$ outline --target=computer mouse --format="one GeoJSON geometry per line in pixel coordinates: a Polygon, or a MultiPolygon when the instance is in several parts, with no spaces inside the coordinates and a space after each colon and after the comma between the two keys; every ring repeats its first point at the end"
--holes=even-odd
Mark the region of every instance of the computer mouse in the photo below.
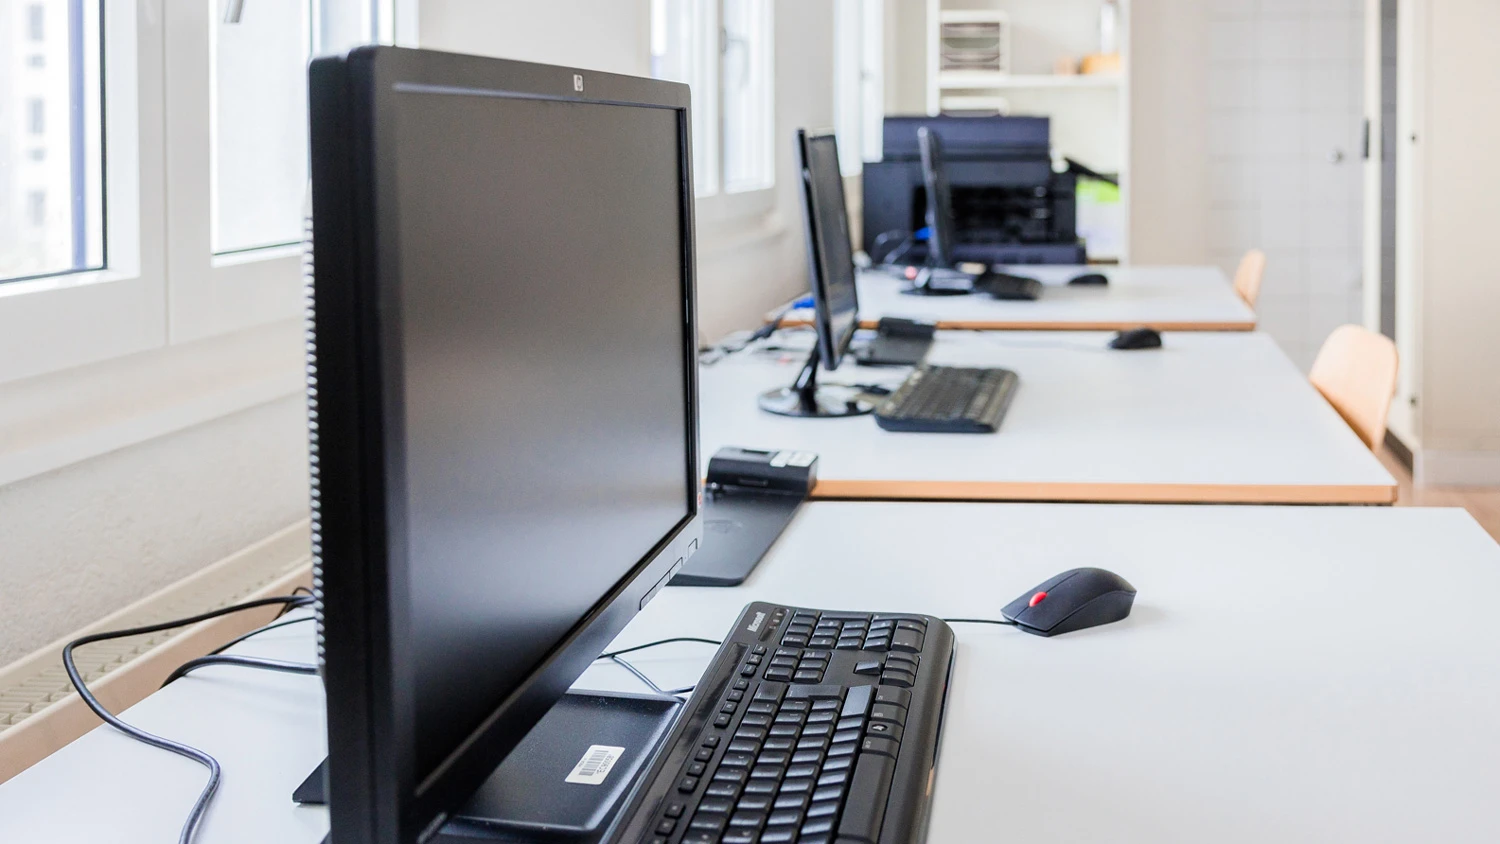
{"type": "Polygon", "coordinates": [[[1062,573],[1038,585],[1004,607],[1001,615],[1024,632],[1047,637],[1119,621],[1129,616],[1136,593],[1135,587],[1118,575],[1100,568],[1079,568],[1062,573]]]}
{"type": "Polygon", "coordinates": [[[1162,339],[1160,333],[1153,329],[1143,327],[1118,332],[1109,342],[1109,348],[1119,350],[1153,349],[1162,347],[1162,339]]]}
{"type": "Polygon", "coordinates": [[[1101,273],[1084,273],[1069,280],[1068,285],[1093,286],[1107,285],[1109,281],[1108,277],[1101,273]]]}

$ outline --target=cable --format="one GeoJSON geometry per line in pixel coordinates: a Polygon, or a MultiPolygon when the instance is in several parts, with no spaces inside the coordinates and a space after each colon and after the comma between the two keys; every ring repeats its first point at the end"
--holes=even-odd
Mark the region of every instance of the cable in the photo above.
{"type": "Polygon", "coordinates": [[[1017,626],[1016,622],[1004,620],[963,618],[945,618],[941,620],[947,623],[961,623],[984,624],[1003,626],[1017,626]]]}
{"type": "Polygon", "coordinates": [[[211,651],[209,655],[216,655],[222,653],[231,647],[268,631],[282,627],[314,620],[315,616],[310,615],[276,622],[246,633],[230,641],[211,651]]]}
{"type": "Polygon", "coordinates": [[[690,642],[708,644],[719,646],[723,645],[723,641],[697,637],[686,636],[682,637],[674,637],[655,641],[640,645],[602,653],[598,659],[612,659],[618,656],[667,644],[681,642],[690,642]]]}
{"type": "Polygon", "coordinates": [[[313,675],[317,674],[317,666],[308,664],[235,655],[212,654],[187,661],[171,673],[162,684],[163,688],[178,679],[203,666],[218,664],[234,665],[241,667],[262,669],[280,672],[313,675]]]}
{"type": "Polygon", "coordinates": [[[86,705],[105,723],[128,736],[150,746],[182,756],[205,766],[209,772],[209,778],[187,817],[179,836],[179,844],[190,844],[203,819],[220,782],[222,771],[218,761],[210,755],[194,747],[164,738],[128,724],[110,712],[92,695],[77,668],[73,654],[75,649],[96,642],[147,634],[189,625],[238,612],[265,606],[294,604],[304,606],[312,602],[311,598],[294,595],[265,598],[221,608],[189,618],[122,630],[92,634],[69,642],[63,647],[62,662],[70,681],[86,705]]]}

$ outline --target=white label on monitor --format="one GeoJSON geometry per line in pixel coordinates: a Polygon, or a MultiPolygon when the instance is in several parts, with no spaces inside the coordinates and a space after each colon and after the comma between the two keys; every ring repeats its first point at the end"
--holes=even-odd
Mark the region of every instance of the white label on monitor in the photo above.
{"type": "Polygon", "coordinates": [[[565,782],[589,785],[601,785],[624,752],[625,748],[609,746],[592,745],[566,778],[565,782]]]}

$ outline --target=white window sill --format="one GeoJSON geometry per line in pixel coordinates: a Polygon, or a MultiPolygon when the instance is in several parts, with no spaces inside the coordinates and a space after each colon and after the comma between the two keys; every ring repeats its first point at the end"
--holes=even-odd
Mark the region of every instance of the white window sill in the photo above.
{"type": "Polygon", "coordinates": [[[285,321],[192,343],[175,345],[0,385],[0,485],[12,483],[304,391],[302,329],[299,319],[285,321]]]}

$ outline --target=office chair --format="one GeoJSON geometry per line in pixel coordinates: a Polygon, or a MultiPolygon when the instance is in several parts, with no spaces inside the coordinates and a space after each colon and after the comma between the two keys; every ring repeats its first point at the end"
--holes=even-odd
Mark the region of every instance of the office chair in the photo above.
{"type": "Polygon", "coordinates": [[[1254,310],[1258,298],[1266,266],[1266,254],[1258,249],[1251,249],[1243,257],[1237,269],[1234,279],[1234,289],[1247,304],[1254,310]]]}
{"type": "Polygon", "coordinates": [[[1349,324],[1336,328],[1321,347],[1309,375],[1311,382],[1373,452],[1383,442],[1390,405],[1396,390],[1399,361],[1396,346],[1390,339],[1358,325],[1349,324]]]}

